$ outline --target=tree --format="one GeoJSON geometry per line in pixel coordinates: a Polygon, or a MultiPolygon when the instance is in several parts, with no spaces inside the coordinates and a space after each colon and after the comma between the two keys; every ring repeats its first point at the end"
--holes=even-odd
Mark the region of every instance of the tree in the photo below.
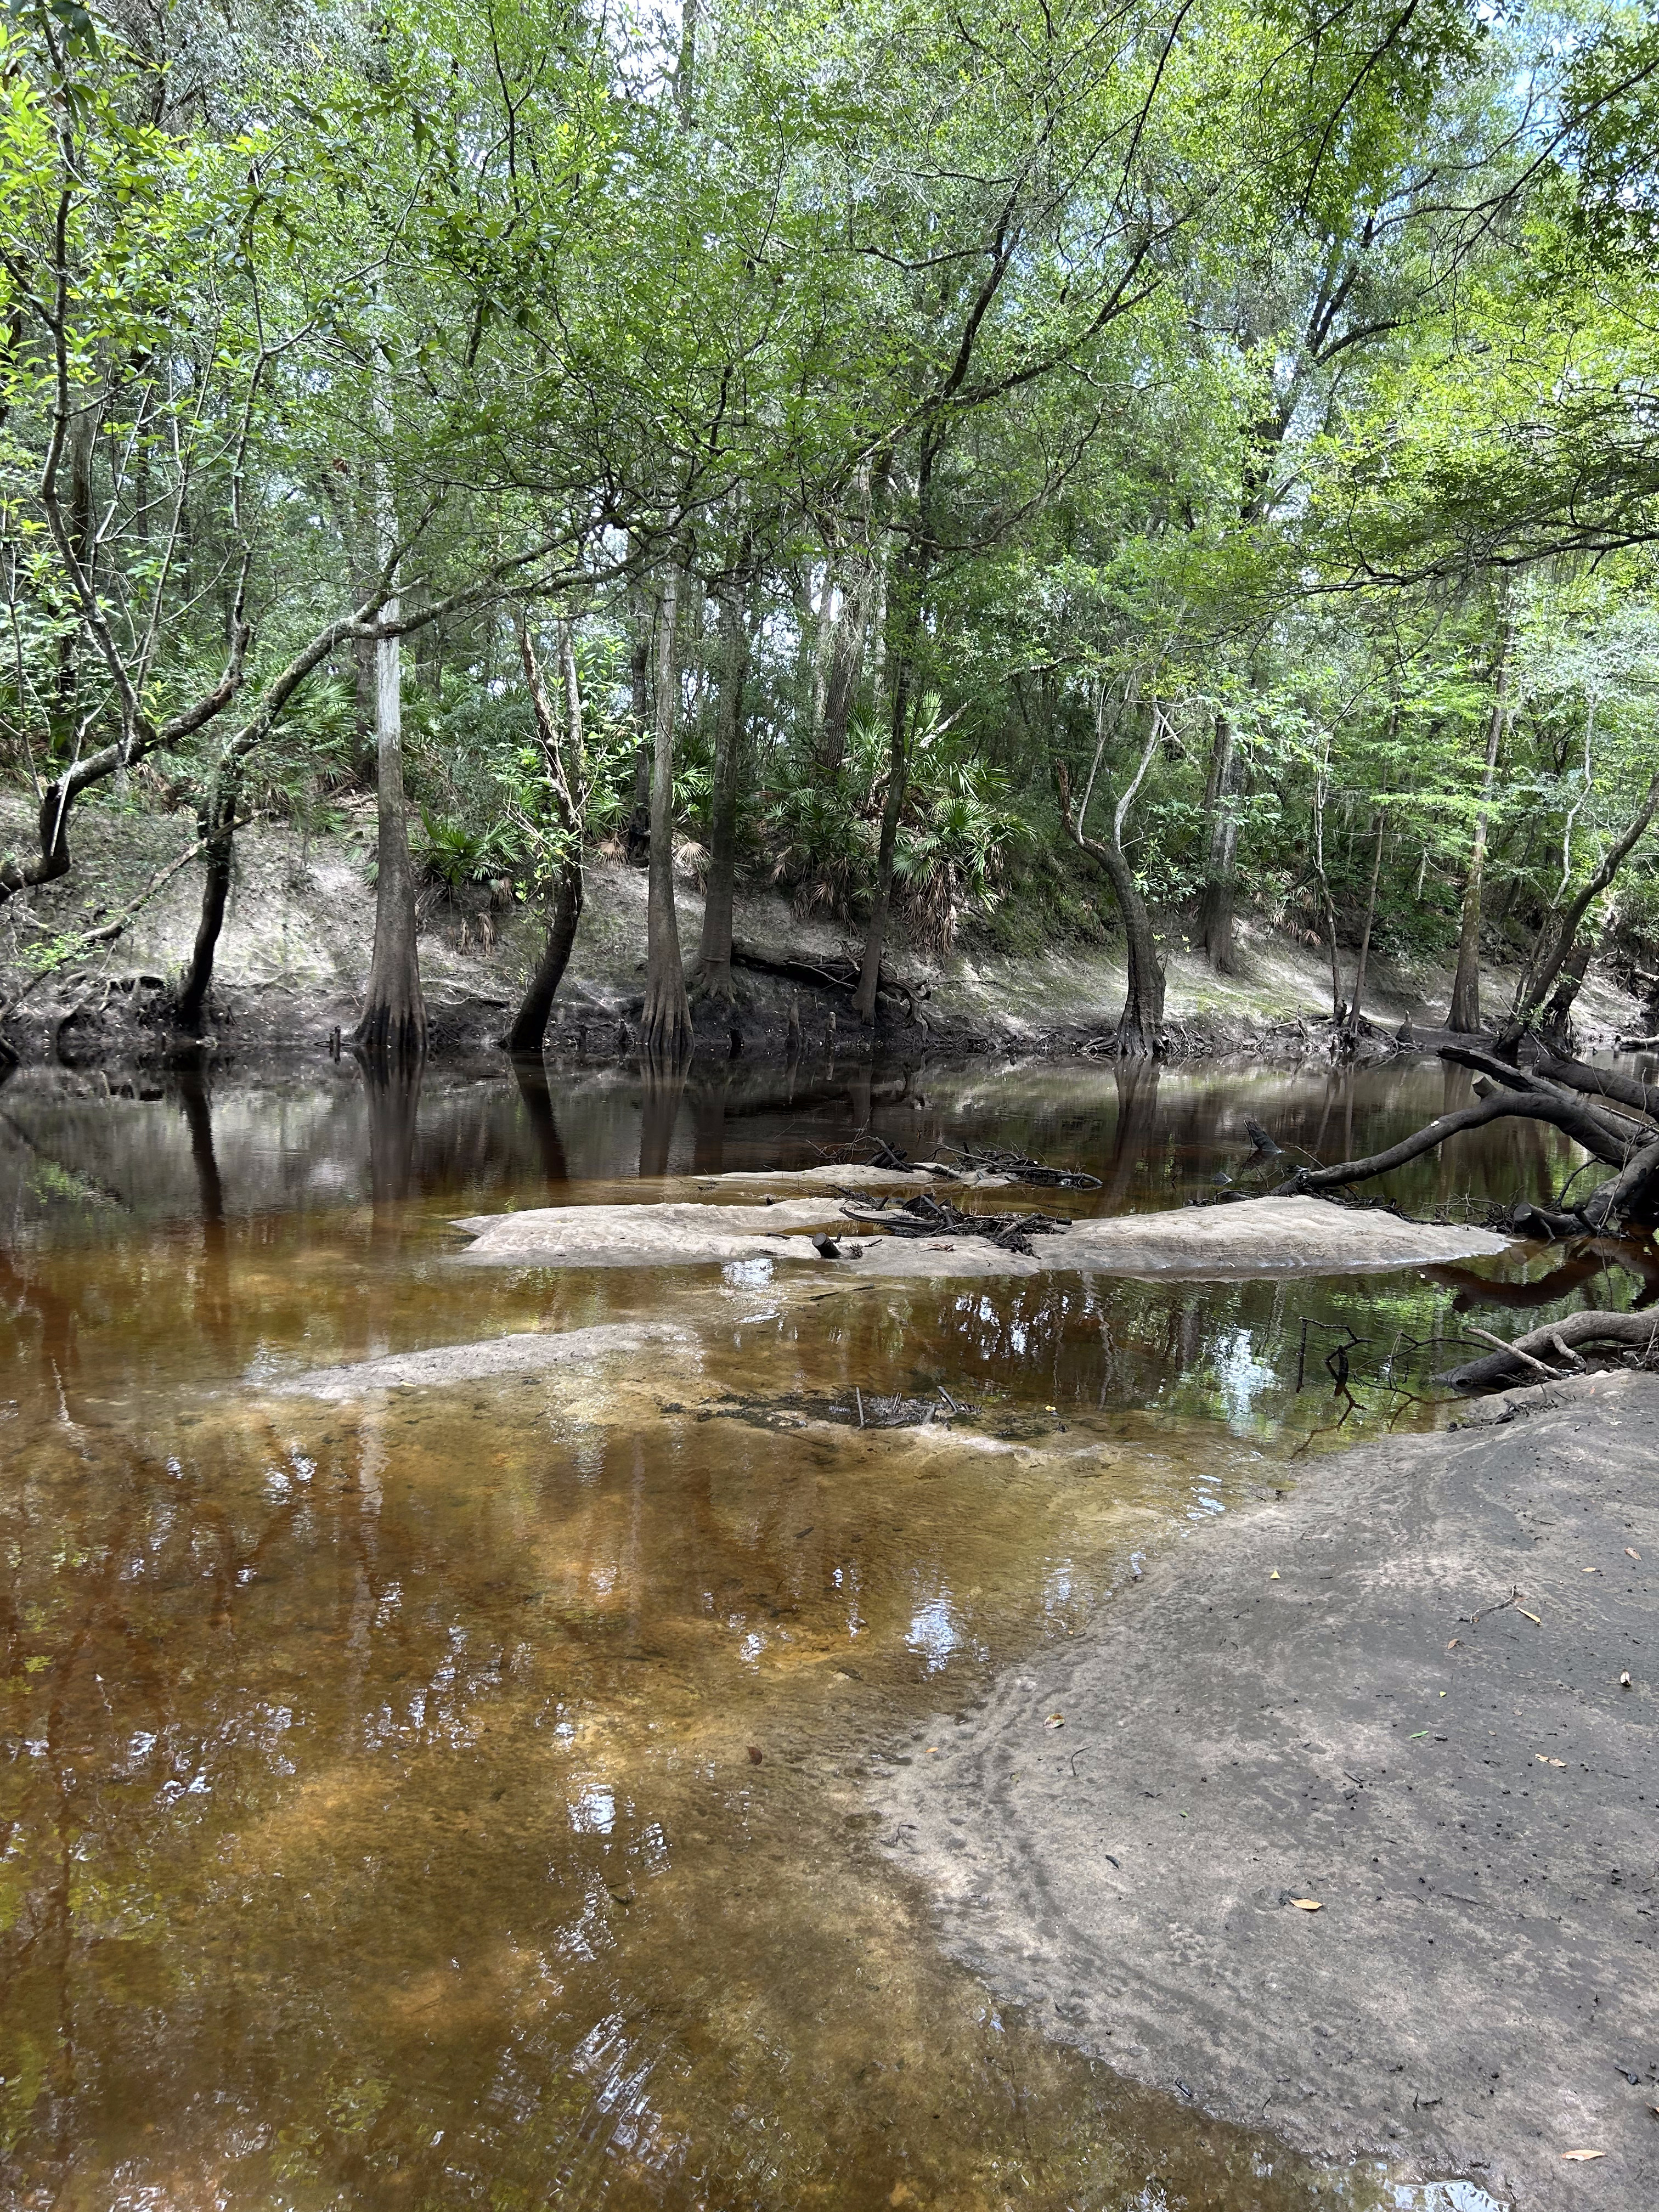
{"type": "Polygon", "coordinates": [[[520,623],[520,650],[554,817],[550,858],[552,882],[546,943],[507,1038],[507,1049],[516,1056],[541,1056],[553,1000],[568,964],[582,910],[585,893],[582,848],[586,823],[581,702],[569,621],[562,619],[557,625],[557,644],[568,739],[562,742],[556,709],[549,698],[528,622],[520,623]]]}

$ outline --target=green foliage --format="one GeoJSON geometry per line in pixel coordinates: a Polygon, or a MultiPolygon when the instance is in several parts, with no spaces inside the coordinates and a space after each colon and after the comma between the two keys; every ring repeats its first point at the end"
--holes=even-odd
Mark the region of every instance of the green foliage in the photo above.
{"type": "MultiPolygon", "coordinates": [[[[682,72],[652,23],[592,19],[523,0],[215,15],[5,0],[0,47],[0,768],[26,793],[120,738],[139,749],[106,805],[201,804],[240,727],[244,809],[323,826],[370,780],[356,640],[336,633],[283,690],[292,659],[374,592],[389,541],[403,538],[404,768],[425,873],[448,897],[505,884],[536,900],[568,856],[567,830],[518,659],[520,618],[573,628],[584,727],[577,781],[586,845],[622,845],[656,701],[635,705],[635,654],[669,562],[681,576],[673,806],[678,833],[709,845],[722,648],[714,608],[739,592],[751,633],[738,836],[745,866],[850,925],[867,914],[890,794],[895,917],[938,951],[966,927],[1031,946],[1102,931],[1098,887],[1061,843],[1055,770],[1121,835],[1142,895],[1175,917],[1193,908],[1230,823],[1242,888],[1261,910],[1304,935],[1358,928],[1379,846],[1377,944],[1420,956],[1448,945],[1477,821],[1487,823],[1492,909],[1518,946],[1583,882],[1645,787],[1653,720],[1659,459],[1652,349],[1659,50],[1647,15],[1620,3],[1547,20],[1451,0],[1314,9],[1297,0],[875,5],[787,0],[708,14],[682,72]],[[852,663],[844,742],[825,726],[839,654],[852,663]],[[894,710],[908,732],[902,791],[891,790],[894,710]]],[[[1591,921],[1646,929],[1659,893],[1644,848],[1591,921]]]]}
{"type": "Polygon", "coordinates": [[[417,847],[417,858],[428,879],[453,893],[472,886],[492,887],[510,877],[523,860],[523,848],[512,824],[497,823],[481,827],[459,816],[436,817],[423,808],[420,817],[422,834],[417,847]]]}
{"type": "MultiPolygon", "coordinates": [[[[944,723],[936,696],[923,702],[920,728],[912,741],[909,771],[894,859],[897,903],[919,940],[939,951],[950,947],[965,915],[989,915],[1011,867],[1030,845],[1028,825],[1013,804],[1006,775],[973,753],[944,723]]],[[[872,890],[889,772],[887,733],[868,720],[853,724],[846,760],[834,771],[791,756],[760,800],[760,829],[775,879],[788,888],[799,912],[821,909],[850,922],[864,909],[872,890]]]]}

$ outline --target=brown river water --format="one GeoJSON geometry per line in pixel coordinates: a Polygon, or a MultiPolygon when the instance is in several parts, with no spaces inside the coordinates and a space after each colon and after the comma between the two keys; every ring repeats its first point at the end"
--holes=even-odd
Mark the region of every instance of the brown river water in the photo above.
{"type": "MultiPolygon", "coordinates": [[[[495,1071],[429,1070],[419,1097],[370,1103],[354,1071],[191,1085],[25,1073],[0,1103],[0,2204],[69,2208],[558,2208],[1023,2207],[1075,2212],[1480,2207],[1481,2197],[1409,2189],[1376,2166],[1320,2168],[1055,2045],[940,1954],[923,1897],[887,1859],[865,1789],[921,1711],[966,1711],[991,1670],[1086,1627],[1157,1547],[1320,1470],[1322,1454],[1381,1428],[1446,1419],[1431,1374],[1465,1352],[1463,1318],[1506,1333],[1582,1303],[1627,1305],[1659,1294],[1638,1254],[1613,1245],[1363,1280],[1193,1285],[1061,1276],[836,1293],[757,1263],[662,1273],[460,1268],[453,1215],[678,1189],[685,1174],[810,1164],[868,1125],[920,1158],[944,1141],[1005,1144],[1101,1176],[1098,1194],[1042,1194],[1056,1212],[1178,1205],[1242,1159],[1245,1115],[1327,1159],[1375,1149],[1467,1095],[1436,1063],[1337,1074],[1204,1063],[1166,1071],[978,1066],[906,1073],[757,1070],[647,1091],[621,1073],[562,1069],[540,1094],[495,1071]],[[434,1345],[640,1317],[678,1324],[678,1340],[529,1376],[307,1398],[283,1387],[310,1369],[434,1345]],[[940,1393],[973,1411],[906,1430],[874,1425],[881,1398],[940,1393]]],[[[1389,1185],[1415,1209],[1548,1194],[1578,1156],[1538,1126],[1481,1133],[1389,1185]]]]}

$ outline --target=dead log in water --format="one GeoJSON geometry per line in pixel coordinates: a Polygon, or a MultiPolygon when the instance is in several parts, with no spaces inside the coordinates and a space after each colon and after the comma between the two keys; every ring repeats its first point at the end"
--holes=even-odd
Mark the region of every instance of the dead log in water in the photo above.
{"type": "Polygon", "coordinates": [[[1546,1049],[1540,1049],[1536,1064],[1538,1073],[1553,1083],[1589,1097],[1605,1098],[1634,1109],[1639,1113],[1659,1119],[1659,1088],[1620,1073],[1558,1056],[1546,1049]]]}
{"type": "Polygon", "coordinates": [[[1583,1102],[1565,1093],[1527,1092],[1503,1089],[1465,1109],[1445,1114],[1382,1152],[1324,1168],[1301,1167],[1275,1189],[1273,1196],[1312,1194],[1364,1181],[1409,1164],[1457,1134],[1509,1116],[1540,1120],[1562,1128],[1594,1157],[1612,1166],[1623,1169],[1632,1148],[1583,1102]]]}
{"type": "Polygon", "coordinates": [[[1628,1094],[1647,1091],[1648,1087],[1573,1060],[1558,1060],[1546,1054],[1548,1068],[1522,1069],[1495,1054],[1463,1045],[1449,1044],[1440,1048],[1442,1060],[1472,1068],[1504,1088],[1528,1097],[1577,1095],[1608,1102],[1591,1109],[1613,1141],[1623,1147],[1619,1156],[1622,1160],[1632,1144],[1643,1142],[1650,1133],[1647,1125],[1620,1109],[1632,1104],[1644,1113],[1651,1110],[1643,1097],[1628,1094]],[[1610,1085],[1625,1085],[1623,1091],[1608,1088],[1610,1085]],[[1605,1084],[1594,1079],[1606,1076],[1605,1084]]]}
{"type": "Polygon", "coordinates": [[[1581,1370],[1583,1364],[1577,1356],[1583,1347],[1633,1348],[1650,1353],[1659,1341],[1659,1314],[1580,1311],[1516,1337],[1506,1349],[1494,1352],[1435,1378],[1464,1393],[1504,1387],[1535,1376],[1541,1364],[1556,1381],[1581,1370]]]}

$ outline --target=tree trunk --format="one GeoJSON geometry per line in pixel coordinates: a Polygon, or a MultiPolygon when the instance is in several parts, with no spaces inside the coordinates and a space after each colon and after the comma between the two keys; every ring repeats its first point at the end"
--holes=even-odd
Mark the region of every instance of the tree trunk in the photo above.
{"type": "Polygon", "coordinates": [[[851,717],[862,678],[871,603],[874,591],[874,577],[866,567],[860,567],[847,579],[833,629],[817,756],[825,775],[835,775],[844,762],[851,717]]]}
{"type": "Polygon", "coordinates": [[[1582,1346],[1624,1346],[1650,1352],[1659,1333],[1659,1318],[1649,1313],[1581,1310],[1516,1338],[1508,1351],[1497,1351],[1435,1378],[1466,1394],[1518,1382],[1538,1381],[1537,1363],[1551,1364],[1569,1373],[1577,1371],[1571,1357],[1582,1346]]]}
{"type": "Polygon", "coordinates": [[[871,621],[877,594],[878,574],[872,530],[876,493],[886,487],[886,464],[878,471],[868,464],[860,471],[854,498],[859,538],[841,564],[842,600],[833,625],[817,753],[825,775],[835,775],[844,761],[851,717],[862,678],[871,621]]]}
{"type": "Polygon", "coordinates": [[[520,652],[538,738],[547,764],[556,817],[559,842],[546,939],[538,966],[506,1039],[506,1049],[514,1055],[541,1056],[554,998],[568,963],[584,904],[582,792],[583,775],[581,707],[569,624],[561,622],[557,634],[570,750],[568,762],[563,754],[556,715],[547,694],[527,624],[520,629],[520,652]]]}
{"type": "Polygon", "coordinates": [[[653,747],[648,723],[651,631],[648,601],[641,586],[629,586],[629,600],[632,633],[630,650],[630,708],[636,735],[633,800],[625,836],[627,857],[637,863],[646,856],[649,843],[653,747]]]}
{"type": "Polygon", "coordinates": [[[1489,815],[1500,744],[1508,718],[1508,690],[1514,625],[1506,620],[1501,637],[1486,756],[1482,793],[1462,902],[1458,953],[1447,1025],[1453,1032],[1474,1033],[1480,1030],[1480,946],[1482,886],[1487,842],[1489,815]]]}
{"type": "Polygon", "coordinates": [[[1200,949],[1217,971],[1227,975],[1238,973],[1238,955],[1234,936],[1237,808],[1240,758],[1231,718],[1223,711],[1217,714],[1206,802],[1208,836],[1206,874],[1198,914],[1197,933],[1200,949]]]}
{"type": "MultiPolygon", "coordinates": [[[[427,1023],[418,968],[415,880],[409,844],[401,745],[401,654],[396,636],[376,641],[377,886],[374,942],[363,1011],[351,1040],[368,1067],[380,1072],[417,1066],[425,1057],[427,1023]]],[[[386,618],[396,621],[399,605],[394,598],[387,602],[386,618]]]]}
{"type": "Polygon", "coordinates": [[[896,668],[891,705],[888,788],[883,811],[876,876],[859,984],[853,1000],[853,1011],[864,1027],[872,1026],[890,897],[897,838],[908,783],[908,727],[913,665],[908,650],[902,653],[896,668]]]}
{"type": "Polygon", "coordinates": [[[738,812],[744,730],[744,701],[750,653],[746,612],[741,585],[729,581],[720,596],[721,659],[711,813],[709,858],[698,968],[698,994],[731,1005],[735,998],[732,956],[738,812]]]}
{"type": "Polygon", "coordinates": [[[672,1064],[689,1057],[693,1043],[690,1014],[683,969],[672,874],[673,752],[678,686],[675,658],[675,629],[678,604],[678,573],[672,563],[668,568],[657,613],[655,728],[651,799],[647,906],[647,976],[641,1039],[647,1059],[672,1064]]]}
{"type": "Polygon", "coordinates": [[[1560,972],[1572,957],[1577,933],[1591,906],[1611,885],[1620,868],[1659,812],[1659,773],[1655,774],[1638,809],[1586,883],[1562,912],[1546,951],[1542,935],[1519,984],[1510,1022],[1505,1025],[1505,1038],[1519,1035],[1528,1024],[1560,972]]]}
{"type": "Polygon", "coordinates": [[[1575,947],[1560,970],[1556,989],[1544,1012],[1539,1026],[1540,1036],[1555,1053],[1571,1054],[1573,1041],[1570,1012],[1582,986],[1595,947],[1587,939],[1575,947]]]}
{"type": "Polygon", "coordinates": [[[1565,1130],[1574,1140],[1607,1164],[1620,1165],[1627,1148],[1609,1135],[1597,1116],[1578,1100],[1567,1096],[1498,1090],[1470,1107],[1443,1115],[1381,1153],[1324,1168],[1299,1168],[1270,1195],[1292,1195],[1332,1189],[1389,1172],[1432,1150],[1455,1134],[1509,1116],[1547,1121],[1565,1130]]]}
{"type": "Polygon", "coordinates": [[[1115,1035],[1115,1052],[1119,1058],[1144,1058],[1159,1055],[1165,1047],[1164,1024],[1166,980],[1147,909],[1115,836],[1105,841],[1088,836],[1073,813],[1069,774],[1062,762],[1056,766],[1062,822],[1070,837],[1104,875],[1111,889],[1125,928],[1127,976],[1125,1002],[1115,1035]]]}
{"type": "Polygon", "coordinates": [[[1369,953],[1371,941],[1386,826],[1386,810],[1377,809],[1375,840],[1365,915],[1357,962],[1352,1003],[1348,1018],[1349,1029],[1356,1030],[1363,1017],[1363,997],[1366,983],[1369,953]]]}
{"type": "MultiPolygon", "coordinates": [[[[889,782],[883,813],[876,877],[859,985],[853,1001],[853,1012],[866,1028],[873,1025],[892,884],[898,832],[907,793],[910,710],[933,550],[931,534],[931,478],[943,428],[936,423],[924,433],[920,451],[916,489],[916,530],[889,599],[888,618],[892,632],[889,782]]],[[[882,479],[884,483],[892,465],[889,455],[882,462],[882,479]]]]}
{"type": "Polygon", "coordinates": [[[200,912],[191,957],[176,999],[175,1020],[179,1029],[191,1036],[200,1036],[204,1026],[216,952],[232,878],[235,815],[240,781],[240,760],[234,757],[222,762],[214,772],[198,818],[205,870],[200,912]]]}

